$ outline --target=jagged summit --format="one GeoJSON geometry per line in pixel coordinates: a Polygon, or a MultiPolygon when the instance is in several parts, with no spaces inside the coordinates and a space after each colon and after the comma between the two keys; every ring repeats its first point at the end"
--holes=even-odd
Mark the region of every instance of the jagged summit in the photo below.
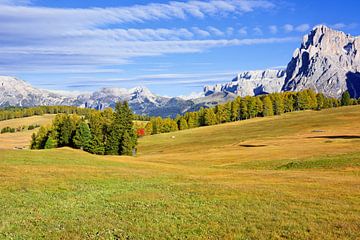
{"type": "Polygon", "coordinates": [[[299,48],[294,51],[292,59],[288,64],[285,70],[277,70],[251,71],[239,73],[238,76],[229,83],[212,86],[205,86],[204,91],[207,96],[219,92],[230,92],[240,96],[253,95],[283,91],[300,91],[306,89],[312,89],[317,92],[321,92],[330,97],[340,97],[344,91],[349,90],[351,96],[356,98],[360,97],[360,38],[352,36],[323,25],[318,25],[311,30],[309,34],[305,35],[299,48]]]}
{"type": "Polygon", "coordinates": [[[352,96],[358,98],[360,94],[359,74],[360,70],[360,39],[339,31],[334,30],[324,25],[316,26],[308,35],[304,36],[303,41],[300,47],[294,51],[293,57],[287,66],[285,83],[282,91],[298,91],[309,88],[313,89],[318,92],[321,92],[332,97],[340,97],[344,91],[349,90],[352,96]]]}

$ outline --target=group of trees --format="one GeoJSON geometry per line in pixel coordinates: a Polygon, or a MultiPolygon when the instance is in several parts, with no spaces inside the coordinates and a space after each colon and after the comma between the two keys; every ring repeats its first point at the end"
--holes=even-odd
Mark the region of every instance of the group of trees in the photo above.
{"type": "MultiPolygon", "coordinates": [[[[40,106],[36,107],[25,107],[27,108],[19,107],[11,107],[0,110],[0,121],[12,119],[17,118],[29,117],[32,116],[48,114],[57,114],[62,113],[69,114],[88,115],[92,112],[96,111],[96,110],[88,108],[83,108],[72,106],[40,106]]],[[[136,120],[147,121],[151,118],[147,116],[138,115],[134,114],[133,117],[136,120]]]]}
{"type": "Polygon", "coordinates": [[[9,126],[2,128],[0,132],[1,134],[6,133],[12,133],[19,132],[27,130],[32,130],[36,128],[38,128],[41,126],[37,124],[33,124],[35,125],[24,126],[20,126],[16,128],[10,127],[9,126]]]}
{"type": "Polygon", "coordinates": [[[31,144],[31,149],[46,149],[67,146],[80,149],[94,154],[105,155],[132,155],[137,146],[137,138],[133,123],[134,116],[127,103],[116,103],[115,111],[109,108],[102,111],[91,111],[84,115],[72,114],[58,114],[50,127],[41,126],[37,134],[33,134],[31,144]]]}
{"type": "Polygon", "coordinates": [[[224,123],[248,119],[256,117],[263,117],[284,114],[282,113],[304,110],[319,110],[327,108],[331,108],[341,106],[352,105],[360,103],[360,100],[351,99],[349,93],[345,92],[340,100],[335,98],[331,98],[327,97],[321,93],[316,93],[310,89],[298,92],[294,92],[276,93],[259,96],[238,97],[234,100],[224,104],[220,104],[212,108],[202,108],[198,111],[194,112],[187,112],[182,116],[178,115],[175,119],[156,117],[150,119],[144,130],[146,135],[170,132],[204,126],[209,126],[224,123]]]}

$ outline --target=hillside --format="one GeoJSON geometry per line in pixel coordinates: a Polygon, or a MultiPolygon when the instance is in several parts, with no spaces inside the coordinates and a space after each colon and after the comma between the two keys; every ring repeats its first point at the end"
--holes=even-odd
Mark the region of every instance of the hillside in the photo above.
{"type": "Polygon", "coordinates": [[[140,138],[137,157],[96,156],[68,148],[38,151],[20,150],[0,150],[0,205],[4,207],[0,214],[2,220],[0,238],[17,238],[36,239],[41,238],[82,239],[87,238],[110,239],[114,238],[145,239],[169,238],[174,239],[194,238],[249,239],[355,239],[359,238],[360,207],[360,106],[351,106],[315,112],[311,111],[290,113],[280,116],[257,119],[140,138]]]}
{"type": "MultiPolygon", "coordinates": [[[[38,131],[38,129],[34,129],[32,130],[27,130],[19,132],[13,133],[8,133],[0,134],[0,149],[27,148],[30,144],[31,136],[33,133],[38,131]]],[[[16,128],[23,126],[37,125],[41,126],[51,124],[51,123],[55,116],[54,114],[48,114],[40,116],[35,116],[23,118],[0,121],[0,129],[7,127],[16,128]]]]}

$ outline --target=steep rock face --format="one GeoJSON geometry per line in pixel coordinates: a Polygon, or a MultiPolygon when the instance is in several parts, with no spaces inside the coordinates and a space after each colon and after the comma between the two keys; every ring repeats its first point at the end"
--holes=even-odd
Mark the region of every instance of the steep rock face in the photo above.
{"type": "Polygon", "coordinates": [[[340,97],[343,92],[348,90],[353,97],[360,98],[360,86],[359,82],[360,62],[360,38],[351,36],[339,31],[334,30],[322,25],[315,28],[307,35],[304,38],[300,48],[296,49],[290,62],[287,67],[285,83],[282,90],[285,91],[300,91],[304,89],[312,89],[317,92],[321,92],[332,97],[340,97]]]}
{"type": "Polygon", "coordinates": [[[44,105],[73,105],[73,99],[53,93],[45,90],[41,90],[33,87],[29,84],[22,80],[18,79],[14,77],[4,76],[0,76],[0,107],[17,106],[22,107],[26,107],[44,105]]]}
{"type": "Polygon", "coordinates": [[[284,84],[285,80],[285,70],[266,70],[264,71],[248,71],[239,73],[236,78],[233,79],[232,82],[224,84],[218,84],[214,86],[206,86],[204,89],[205,96],[209,96],[217,92],[227,92],[232,93],[238,96],[251,96],[268,93],[280,92],[284,84]]]}

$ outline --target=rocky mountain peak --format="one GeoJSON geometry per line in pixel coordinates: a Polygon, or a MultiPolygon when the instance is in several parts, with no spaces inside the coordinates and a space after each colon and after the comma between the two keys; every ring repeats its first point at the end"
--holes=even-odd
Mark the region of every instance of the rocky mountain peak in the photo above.
{"type": "Polygon", "coordinates": [[[305,35],[300,48],[296,49],[291,60],[287,66],[285,83],[282,91],[298,91],[310,88],[318,92],[321,92],[332,97],[340,97],[344,91],[349,90],[353,97],[360,97],[360,88],[358,87],[358,72],[360,72],[360,41],[359,37],[354,37],[339,31],[334,30],[324,25],[316,26],[308,35],[305,35]]]}

